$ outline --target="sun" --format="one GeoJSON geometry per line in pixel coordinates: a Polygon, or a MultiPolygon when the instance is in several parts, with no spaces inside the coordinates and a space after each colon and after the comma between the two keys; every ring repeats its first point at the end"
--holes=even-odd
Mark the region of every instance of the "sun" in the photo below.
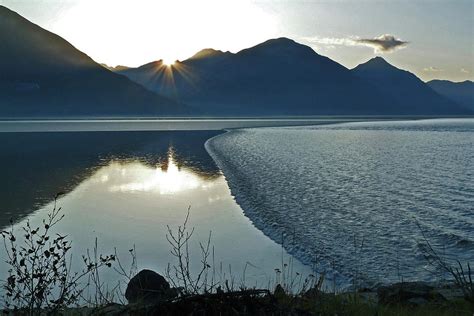
{"type": "Polygon", "coordinates": [[[163,57],[162,62],[165,66],[169,67],[173,65],[174,65],[175,61],[172,59],[168,58],[164,58],[163,57]]]}

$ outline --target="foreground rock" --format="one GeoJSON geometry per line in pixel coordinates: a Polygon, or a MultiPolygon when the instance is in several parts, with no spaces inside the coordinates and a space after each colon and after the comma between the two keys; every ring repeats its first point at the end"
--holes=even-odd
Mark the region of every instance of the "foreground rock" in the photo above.
{"type": "Polygon", "coordinates": [[[163,276],[153,271],[145,269],[141,271],[131,279],[127,286],[125,296],[129,303],[155,303],[167,300],[176,297],[176,291],[170,288],[170,286],[163,276]]]}
{"type": "Polygon", "coordinates": [[[434,287],[422,282],[402,282],[386,286],[378,287],[377,292],[379,303],[389,305],[401,304],[420,305],[430,302],[442,302],[446,300],[434,287]]]}

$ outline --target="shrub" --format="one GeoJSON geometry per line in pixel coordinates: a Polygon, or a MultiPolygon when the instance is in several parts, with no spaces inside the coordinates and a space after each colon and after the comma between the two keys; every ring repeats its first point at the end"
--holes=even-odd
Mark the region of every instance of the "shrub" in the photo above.
{"type": "Polygon", "coordinates": [[[65,307],[78,303],[84,290],[88,287],[89,283],[84,281],[95,275],[103,267],[111,267],[116,255],[98,256],[91,257],[90,255],[83,256],[84,268],[79,272],[71,271],[72,255],[70,255],[71,241],[67,240],[67,236],[59,234],[54,234],[50,231],[65,217],[61,212],[61,207],[57,208],[56,202],[60,194],[55,197],[53,209],[42,222],[41,227],[32,227],[28,219],[24,226],[15,231],[12,224],[10,230],[1,232],[3,239],[7,257],[6,263],[9,267],[8,276],[3,286],[5,293],[5,305],[7,309],[22,310],[30,314],[37,314],[41,309],[53,312],[65,307]],[[23,234],[22,242],[18,239],[17,234],[23,234]]]}

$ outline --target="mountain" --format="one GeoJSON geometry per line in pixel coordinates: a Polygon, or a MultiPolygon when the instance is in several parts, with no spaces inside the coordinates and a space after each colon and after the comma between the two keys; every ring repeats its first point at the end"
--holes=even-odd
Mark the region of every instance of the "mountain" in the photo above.
{"type": "Polygon", "coordinates": [[[215,60],[221,57],[233,55],[229,52],[224,52],[210,48],[206,48],[198,52],[190,58],[187,60],[200,60],[214,58],[214,60],[215,60]]]}
{"type": "Polygon", "coordinates": [[[100,65],[109,70],[114,72],[119,71],[125,70],[129,69],[129,67],[121,65],[118,65],[114,67],[112,66],[110,66],[104,63],[101,63],[100,65]]]}
{"type": "Polygon", "coordinates": [[[459,104],[471,109],[474,110],[474,82],[467,80],[463,82],[453,82],[446,80],[433,80],[426,83],[430,87],[439,94],[444,96],[458,103],[459,104]]]}
{"type": "Polygon", "coordinates": [[[78,50],[62,38],[32,23],[5,7],[0,6],[0,117],[24,117],[117,116],[131,116],[180,115],[188,113],[189,109],[166,97],[160,96],[131,81],[125,77],[109,71],[78,50]]]}
{"type": "MultiPolygon", "coordinates": [[[[413,95],[403,97],[391,91],[395,86],[383,87],[378,82],[370,80],[367,71],[352,71],[326,57],[319,55],[311,48],[286,38],[272,39],[234,54],[211,49],[202,50],[189,59],[167,66],[160,60],[137,67],[118,72],[152,90],[196,107],[206,114],[247,116],[260,115],[364,115],[429,114],[464,113],[465,110],[433,92],[415,77],[405,76],[402,81],[409,77],[406,86],[415,85],[414,90],[423,91],[421,96],[410,99],[413,95]]],[[[366,67],[368,71],[378,65],[372,62],[366,67]]],[[[397,69],[387,64],[390,69],[397,69]]]]}
{"type": "Polygon", "coordinates": [[[202,50],[190,58],[169,67],[158,61],[147,64],[137,68],[118,72],[154,91],[177,99],[198,108],[205,113],[211,115],[234,115],[238,116],[271,115],[349,114],[367,114],[384,112],[370,100],[373,93],[377,95],[368,84],[363,83],[344,67],[326,57],[319,55],[310,48],[286,38],[271,39],[253,47],[241,51],[236,54],[209,49],[202,50]]]}
{"type": "Polygon", "coordinates": [[[456,103],[437,93],[412,73],[395,67],[381,57],[375,57],[364,63],[357,66],[352,71],[356,76],[369,82],[382,92],[386,98],[389,98],[397,103],[401,112],[409,114],[437,115],[458,114],[466,113],[470,112],[456,103]]]}

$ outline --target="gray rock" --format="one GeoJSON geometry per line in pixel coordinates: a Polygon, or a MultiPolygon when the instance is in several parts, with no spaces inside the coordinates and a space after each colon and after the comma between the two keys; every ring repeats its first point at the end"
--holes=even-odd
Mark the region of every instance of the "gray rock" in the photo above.
{"type": "Polygon", "coordinates": [[[437,292],[436,292],[434,287],[422,282],[403,282],[386,286],[378,287],[377,292],[379,303],[386,304],[399,304],[420,305],[430,301],[444,301],[445,299],[437,292]]]}
{"type": "Polygon", "coordinates": [[[125,296],[129,303],[155,303],[176,297],[176,291],[170,288],[170,286],[163,276],[151,270],[141,270],[138,274],[133,277],[128,284],[126,289],[125,296]]]}

